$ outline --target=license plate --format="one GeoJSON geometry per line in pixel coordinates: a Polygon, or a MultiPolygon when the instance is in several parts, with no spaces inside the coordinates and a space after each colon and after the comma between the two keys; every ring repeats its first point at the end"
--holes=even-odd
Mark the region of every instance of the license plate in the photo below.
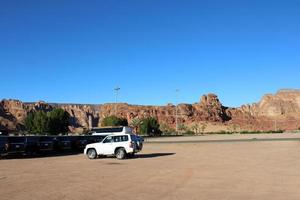
{"type": "Polygon", "coordinates": [[[14,146],[17,148],[20,148],[20,146],[18,145],[14,146]]]}

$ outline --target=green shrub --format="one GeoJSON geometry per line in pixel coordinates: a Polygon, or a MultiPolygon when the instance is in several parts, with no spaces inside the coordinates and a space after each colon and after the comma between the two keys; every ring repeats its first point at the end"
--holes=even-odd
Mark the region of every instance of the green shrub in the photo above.
{"type": "Polygon", "coordinates": [[[47,113],[48,121],[48,130],[50,134],[55,135],[56,135],[60,133],[67,133],[69,129],[68,127],[70,118],[69,114],[65,111],[62,109],[58,108],[53,110],[52,111],[47,113]]]}
{"type": "Polygon", "coordinates": [[[189,135],[189,136],[197,134],[193,131],[189,130],[188,130],[184,132],[183,131],[183,135],[189,135]]]}
{"type": "Polygon", "coordinates": [[[27,131],[32,134],[47,134],[49,130],[49,120],[47,116],[46,112],[40,111],[36,111],[38,112],[30,113],[28,114],[25,120],[25,122],[24,124],[27,131]]]}
{"type": "Polygon", "coordinates": [[[282,133],[285,131],[283,130],[278,130],[274,131],[276,130],[262,131],[257,130],[255,131],[241,131],[240,134],[271,134],[278,133],[282,133]]]}
{"type": "Polygon", "coordinates": [[[214,133],[217,134],[233,134],[234,132],[222,130],[221,131],[214,133]]]}
{"type": "Polygon", "coordinates": [[[128,122],[127,119],[123,118],[120,118],[116,116],[107,116],[109,117],[105,117],[102,122],[101,125],[102,126],[128,126],[128,122]]]}
{"type": "Polygon", "coordinates": [[[67,112],[60,108],[56,108],[51,111],[47,113],[43,111],[32,112],[27,115],[24,122],[25,128],[28,132],[32,134],[42,135],[49,134],[47,133],[54,135],[67,133],[69,129],[68,128],[70,116],[67,112]]]}
{"type": "Polygon", "coordinates": [[[149,118],[145,118],[141,120],[140,127],[139,127],[141,134],[144,134],[150,136],[157,136],[161,135],[161,130],[159,129],[160,127],[158,122],[155,118],[151,117],[147,117],[149,118]]]}
{"type": "Polygon", "coordinates": [[[207,132],[207,134],[218,134],[222,135],[227,134],[234,134],[234,132],[222,130],[221,131],[213,132],[207,132]]]}

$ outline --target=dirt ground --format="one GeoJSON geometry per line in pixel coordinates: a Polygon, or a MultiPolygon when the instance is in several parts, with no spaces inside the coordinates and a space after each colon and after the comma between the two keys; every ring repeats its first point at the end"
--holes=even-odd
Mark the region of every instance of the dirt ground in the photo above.
{"type": "Polygon", "coordinates": [[[44,199],[50,200],[75,199],[85,200],[92,199],[106,199],[113,200],[117,199],[140,200],[176,199],[237,200],[255,199],[268,200],[300,200],[300,141],[269,141],[267,142],[240,142],[218,143],[172,144],[145,144],[144,150],[137,158],[120,161],[113,158],[106,158],[94,160],[88,160],[83,154],[57,157],[18,159],[8,159],[0,160],[0,200],[19,199],[25,200],[44,199]]]}

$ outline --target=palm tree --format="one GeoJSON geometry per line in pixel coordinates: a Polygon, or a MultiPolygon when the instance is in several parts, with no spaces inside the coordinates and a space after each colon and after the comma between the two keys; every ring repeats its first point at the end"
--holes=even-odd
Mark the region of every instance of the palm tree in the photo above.
{"type": "Polygon", "coordinates": [[[198,123],[193,123],[191,127],[192,131],[193,130],[197,135],[200,128],[198,123]]]}
{"type": "Polygon", "coordinates": [[[134,129],[135,133],[137,133],[138,129],[139,125],[140,127],[141,121],[140,119],[136,117],[135,119],[134,117],[130,123],[130,127],[131,125],[134,129]]]}

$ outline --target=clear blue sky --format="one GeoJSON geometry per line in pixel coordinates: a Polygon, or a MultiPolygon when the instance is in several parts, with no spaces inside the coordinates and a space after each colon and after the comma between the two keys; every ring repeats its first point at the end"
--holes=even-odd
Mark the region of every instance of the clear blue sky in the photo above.
{"type": "Polygon", "coordinates": [[[121,86],[120,101],[136,104],[164,105],[169,102],[184,102],[191,103],[198,102],[201,95],[211,92],[218,94],[221,101],[228,106],[237,106],[258,101],[264,93],[275,93],[279,88],[300,88],[300,1],[285,0],[279,1],[248,0],[227,1],[151,0],[97,0],[82,1],[70,0],[25,0],[0,0],[0,59],[1,83],[0,98],[12,98],[28,101],[44,100],[48,102],[93,103],[101,103],[114,102],[114,87],[121,86]],[[180,92],[176,95],[175,88],[179,88],[180,92]]]}

